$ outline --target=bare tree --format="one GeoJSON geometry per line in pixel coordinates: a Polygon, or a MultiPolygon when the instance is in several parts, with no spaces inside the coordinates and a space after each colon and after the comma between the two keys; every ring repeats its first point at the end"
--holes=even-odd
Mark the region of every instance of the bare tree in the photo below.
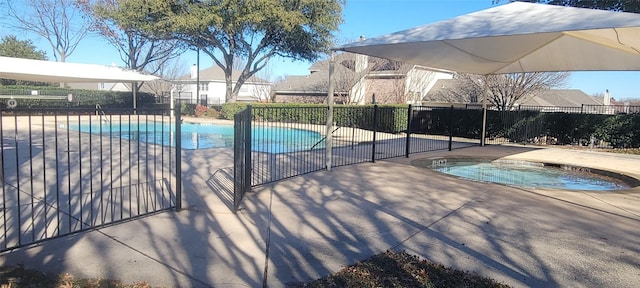
{"type": "MultiPolygon", "coordinates": [[[[273,71],[273,67],[270,62],[265,65],[265,67],[257,73],[254,77],[250,78],[250,82],[253,82],[254,89],[253,94],[256,101],[263,102],[273,102],[274,95],[272,92],[274,86],[271,80],[274,74],[273,71]]],[[[234,61],[234,63],[241,62],[239,61],[234,61]]]]}
{"type": "Polygon", "coordinates": [[[375,103],[386,104],[395,104],[406,103],[407,99],[406,98],[408,89],[407,82],[408,72],[412,69],[413,65],[412,65],[397,61],[392,61],[388,60],[380,70],[384,71],[386,72],[379,76],[374,80],[369,81],[376,87],[371,87],[376,96],[375,103]]]}
{"type": "Polygon", "coordinates": [[[571,74],[567,72],[533,72],[531,73],[517,73],[493,75],[489,75],[485,77],[469,74],[456,74],[456,84],[453,88],[447,91],[449,98],[454,99],[459,102],[478,103],[482,101],[486,79],[488,101],[498,110],[510,110],[517,101],[528,95],[544,90],[563,86],[571,74]]]}
{"type": "Polygon", "coordinates": [[[237,55],[234,55],[234,57],[232,69],[234,70],[241,71],[246,65],[247,60],[237,55]]]}
{"type": "Polygon", "coordinates": [[[34,33],[47,40],[52,49],[55,60],[61,62],[65,62],[67,57],[73,53],[82,39],[87,36],[89,25],[89,21],[83,17],[82,12],[77,5],[78,0],[23,0],[19,1],[7,0],[7,11],[10,17],[16,20],[9,22],[13,27],[21,31],[29,33],[34,33]]]}
{"type": "MultiPolygon", "coordinates": [[[[335,55],[334,62],[334,72],[333,77],[335,90],[337,95],[336,101],[348,104],[365,103],[367,89],[365,76],[372,71],[376,70],[389,61],[389,60],[346,52],[335,55]]],[[[312,87],[308,87],[309,90],[318,91],[328,91],[329,81],[329,59],[323,61],[317,62],[311,67],[312,71],[317,71],[309,77],[319,79],[312,87]]]]}
{"type": "Polygon", "coordinates": [[[187,65],[181,58],[175,58],[170,60],[162,62],[160,61],[153,62],[148,65],[148,69],[155,71],[155,75],[163,79],[163,81],[153,81],[144,83],[141,89],[152,93],[156,95],[165,95],[171,90],[172,86],[171,80],[175,80],[180,76],[186,74],[184,72],[188,70],[187,65]]]}
{"type": "MultiPolygon", "coordinates": [[[[145,34],[139,30],[124,26],[119,25],[110,17],[115,13],[119,13],[124,8],[120,7],[117,0],[97,0],[92,3],[89,1],[84,1],[80,4],[82,8],[91,18],[91,30],[95,31],[108,41],[112,46],[118,50],[121,59],[126,66],[131,69],[155,74],[160,72],[167,67],[174,66],[170,61],[178,56],[185,50],[179,46],[177,40],[170,40],[158,39],[145,34]]],[[[133,89],[139,89],[143,83],[139,83],[133,89]]]]}
{"type": "Polygon", "coordinates": [[[449,79],[451,74],[447,71],[438,71],[431,68],[416,66],[412,66],[407,73],[407,78],[405,82],[406,88],[406,95],[404,99],[405,103],[412,103],[421,104],[423,99],[432,89],[439,79],[449,79]]]}

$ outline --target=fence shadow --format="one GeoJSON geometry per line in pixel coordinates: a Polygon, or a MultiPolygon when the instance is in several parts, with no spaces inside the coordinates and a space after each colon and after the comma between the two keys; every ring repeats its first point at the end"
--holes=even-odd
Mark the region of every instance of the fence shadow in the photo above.
{"type": "Polygon", "coordinates": [[[234,211],[234,182],[233,167],[229,167],[227,168],[222,168],[215,171],[206,181],[207,185],[232,212],[234,211]]]}

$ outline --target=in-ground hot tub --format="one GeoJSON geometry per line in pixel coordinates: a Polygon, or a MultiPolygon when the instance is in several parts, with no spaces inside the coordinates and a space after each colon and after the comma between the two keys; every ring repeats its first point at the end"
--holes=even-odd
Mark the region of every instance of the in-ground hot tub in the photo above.
{"type": "Polygon", "coordinates": [[[588,168],[557,164],[542,163],[518,160],[471,158],[424,158],[411,161],[411,165],[431,169],[435,171],[475,181],[496,183],[507,185],[531,188],[544,188],[568,190],[607,191],[628,189],[638,186],[638,180],[628,176],[612,172],[588,168]]]}

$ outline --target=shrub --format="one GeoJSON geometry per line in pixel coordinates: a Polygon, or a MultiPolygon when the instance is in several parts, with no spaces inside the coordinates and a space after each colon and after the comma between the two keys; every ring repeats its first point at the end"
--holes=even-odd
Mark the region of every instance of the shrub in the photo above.
{"type": "Polygon", "coordinates": [[[199,104],[197,104],[194,110],[194,114],[196,117],[200,117],[204,116],[204,115],[208,110],[207,106],[199,104]]]}
{"type": "MultiPolygon", "coordinates": [[[[0,94],[5,95],[32,95],[37,93],[38,98],[20,98],[16,98],[18,108],[40,109],[47,108],[60,108],[64,107],[79,108],[95,108],[96,104],[100,105],[104,108],[132,108],[133,104],[133,96],[131,92],[106,91],[73,89],[44,86],[0,86],[0,94]],[[72,94],[71,101],[67,98],[69,94],[72,94]]],[[[138,92],[136,96],[137,98],[137,107],[142,108],[154,106],[155,102],[155,96],[149,93],[138,92]]],[[[0,101],[0,107],[6,109],[6,101],[0,101]]]]}
{"type": "Polygon", "coordinates": [[[180,106],[180,113],[183,115],[189,115],[194,116],[195,114],[196,104],[181,103],[180,106]]]}
{"type": "Polygon", "coordinates": [[[224,103],[223,105],[222,103],[220,114],[223,119],[232,120],[234,119],[234,115],[240,111],[244,110],[247,106],[247,104],[245,103],[224,103]]]}
{"type": "Polygon", "coordinates": [[[607,142],[615,148],[624,148],[639,147],[640,143],[638,141],[638,116],[634,115],[628,115],[615,115],[604,120],[597,128],[595,134],[597,137],[607,142]]]}

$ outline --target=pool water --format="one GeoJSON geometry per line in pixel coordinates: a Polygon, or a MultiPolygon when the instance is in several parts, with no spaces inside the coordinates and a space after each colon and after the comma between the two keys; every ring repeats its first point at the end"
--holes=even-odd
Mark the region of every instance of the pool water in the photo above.
{"type": "Polygon", "coordinates": [[[552,166],[533,162],[505,160],[476,160],[446,159],[428,160],[424,159],[414,161],[416,166],[427,167],[439,172],[475,181],[496,183],[515,186],[537,188],[545,188],[569,190],[587,190],[591,191],[602,190],[617,190],[630,188],[630,186],[620,179],[590,172],[584,168],[552,166]]]}
{"type": "MultiPolygon", "coordinates": [[[[319,133],[307,130],[280,127],[254,126],[252,130],[252,151],[275,153],[284,153],[297,151],[324,148],[323,136],[319,133]],[[315,146],[319,142],[323,142],[315,146]]],[[[73,130],[95,134],[110,134],[114,137],[131,140],[164,145],[176,145],[173,136],[175,129],[174,124],[157,122],[139,123],[102,123],[75,125],[69,125],[73,130]]],[[[181,128],[181,141],[182,149],[200,149],[234,147],[234,125],[182,123],[181,128]]]]}

